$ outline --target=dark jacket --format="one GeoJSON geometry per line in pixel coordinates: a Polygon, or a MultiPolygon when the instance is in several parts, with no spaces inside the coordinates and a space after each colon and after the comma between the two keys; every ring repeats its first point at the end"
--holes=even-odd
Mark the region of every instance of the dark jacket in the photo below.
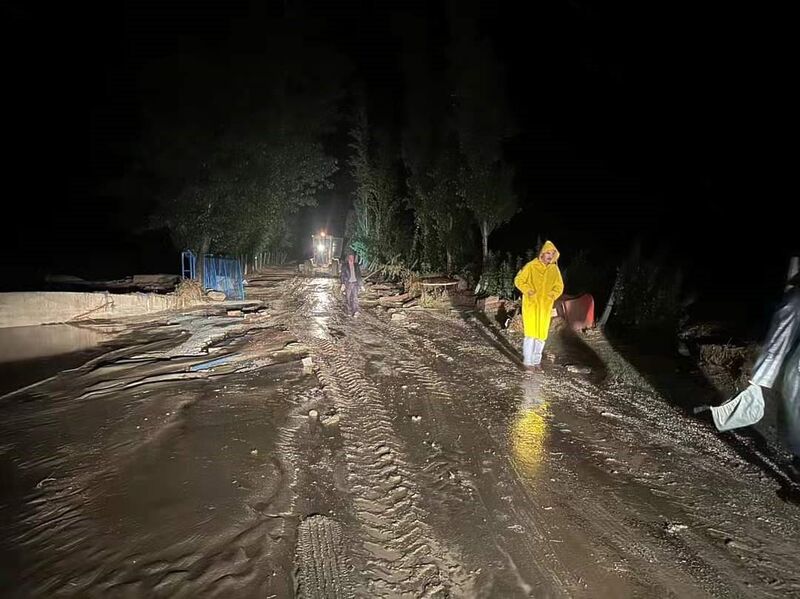
{"type": "MultiPolygon", "coordinates": [[[[342,284],[348,284],[350,281],[350,272],[349,263],[346,259],[341,265],[340,270],[340,279],[342,284]]],[[[362,276],[359,264],[356,260],[354,263],[354,270],[356,278],[356,285],[357,283],[360,287],[362,283],[362,276]]]]}

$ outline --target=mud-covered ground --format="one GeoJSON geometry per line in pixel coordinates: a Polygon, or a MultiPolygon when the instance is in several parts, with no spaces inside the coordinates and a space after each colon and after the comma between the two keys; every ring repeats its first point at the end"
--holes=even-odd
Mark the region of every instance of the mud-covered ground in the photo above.
{"type": "Polygon", "coordinates": [[[277,270],[252,279],[249,294],[266,308],[240,317],[212,307],[152,323],[131,324],[66,372],[3,398],[0,404],[0,595],[14,597],[609,597],[800,597],[800,508],[776,493],[789,483],[763,467],[769,456],[745,440],[718,435],[706,421],[689,417],[660,384],[672,374],[649,378],[601,337],[554,339],[549,348],[554,359],[543,376],[524,375],[514,345],[490,323],[474,314],[411,309],[394,315],[370,307],[355,320],[345,316],[331,279],[299,279],[277,270]]]}

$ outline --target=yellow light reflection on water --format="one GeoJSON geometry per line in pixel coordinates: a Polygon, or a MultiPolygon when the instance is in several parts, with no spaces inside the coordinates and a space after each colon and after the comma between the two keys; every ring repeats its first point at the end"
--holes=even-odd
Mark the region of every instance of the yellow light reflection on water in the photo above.
{"type": "Polygon", "coordinates": [[[516,414],[512,420],[508,435],[512,460],[520,473],[526,478],[535,478],[541,468],[544,458],[546,440],[549,433],[549,407],[541,388],[541,381],[534,378],[526,378],[521,381],[521,401],[516,414]]]}

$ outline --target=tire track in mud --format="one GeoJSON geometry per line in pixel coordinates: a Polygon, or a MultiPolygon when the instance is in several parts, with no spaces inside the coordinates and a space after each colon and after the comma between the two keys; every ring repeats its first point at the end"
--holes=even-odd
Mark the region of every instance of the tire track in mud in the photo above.
{"type": "Polygon", "coordinates": [[[435,497],[435,503],[443,504],[449,512],[448,518],[451,522],[476,517],[489,517],[483,504],[475,504],[479,491],[470,473],[472,469],[459,437],[454,431],[467,430],[460,423],[464,420],[463,415],[455,409],[451,398],[432,369],[417,361],[405,358],[397,361],[397,369],[409,383],[415,384],[423,390],[423,395],[414,399],[415,416],[419,419],[419,436],[424,431],[427,437],[417,451],[423,455],[419,461],[424,463],[417,473],[428,497],[435,497]],[[476,513],[476,505],[480,507],[480,513],[476,513]]]}
{"type": "MultiPolygon", "coordinates": [[[[520,512],[508,496],[501,498],[498,489],[516,488],[515,482],[498,460],[493,450],[472,460],[460,448],[460,433],[457,437],[453,431],[465,432],[480,439],[474,445],[491,448],[498,442],[486,429],[484,418],[486,406],[475,408],[455,399],[449,385],[435,369],[442,359],[449,363],[455,360],[427,336],[409,333],[405,327],[386,322],[374,316],[368,316],[348,328],[349,336],[366,341],[371,334],[391,341],[391,346],[399,350],[386,356],[408,380],[424,390],[423,409],[426,415],[421,425],[428,428],[431,436],[440,440],[429,442],[430,449],[423,461],[427,463],[415,473],[426,490],[433,489],[436,500],[427,509],[439,512],[440,520],[486,522],[497,518],[496,509],[499,504],[513,515],[504,517],[505,526],[483,528],[482,532],[492,537],[499,551],[494,556],[498,568],[503,571],[508,563],[512,571],[516,571],[515,562],[502,547],[520,542],[522,529],[530,535],[524,542],[529,549],[521,559],[516,551],[518,560],[537,569],[536,587],[521,582],[516,588],[505,587],[502,592],[516,594],[521,590],[526,597],[532,588],[550,595],[562,595],[566,587],[555,570],[546,564],[552,564],[552,553],[543,547],[547,545],[546,537],[526,513],[520,512]],[[524,521],[525,527],[508,523],[524,521]],[[420,359],[419,354],[430,356],[429,360],[420,359]],[[483,478],[480,488],[475,482],[483,478]],[[475,470],[483,471],[476,477],[475,470]],[[505,532],[506,527],[514,533],[505,532]]],[[[477,563],[487,568],[485,548],[481,548],[477,563]]],[[[470,548],[462,546],[462,551],[469,553],[470,548]]],[[[494,588],[487,591],[490,595],[498,590],[494,588]]]]}
{"type": "Polygon", "coordinates": [[[304,332],[300,336],[310,348],[315,364],[317,376],[340,417],[339,430],[343,444],[343,457],[346,463],[352,519],[356,530],[344,529],[351,533],[345,544],[350,546],[355,567],[353,583],[358,597],[426,597],[473,596],[471,577],[461,568],[459,556],[446,549],[426,523],[427,514],[419,506],[420,492],[402,444],[397,437],[384,397],[364,374],[364,364],[357,348],[352,347],[341,337],[353,329],[335,312],[320,316],[318,293],[308,293],[310,285],[301,283],[290,286],[297,309],[294,313],[293,329],[304,332]],[[331,342],[333,334],[341,339],[331,342]]]}
{"type": "MultiPolygon", "coordinates": [[[[427,479],[425,487],[437,490],[437,501],[456,513],[449,517],[458,520],[491,523],[481,529],[482,534],[491,538],[497,552],[494,556],[498,570],[515,572],[515,578],[488,571],[487,576],[501,576],[505,580],[483,580],[486,587],[480,596],[494,596],[498,593],[528,596],[532,593],[550,596],[567,596],[571,585],[569,572],[556,559],[548,540],[552,535],[538,523],[534,515],[510,498],[522,499],[527,497],[526,491],[510,473],[504,460],[491,452],[479,458],[480,475],[467,475],[476,470],[476,464],[470,464],[463,451],[432,444],[435,452],[421,474],[427,479]],[[495,525],[498,518],[502,519],[504,526],[495,525]],[[506,515],[496,513],[499,505],[506,515]]],[[[443,358],[447,363],[455,361],[427,336],[409,333],[406,329],[372,318],[368,323],[402,352],[402,357],[395,358],[401,373],[427,392],[426,405],[434,425],[433,435],[440,437],[439,432],[454,429],[467,432],[472,436],[471,445],[492,449],[498,442],[485,428],[485,412],[463,397],[457,401],[449,383],[436,370],[437,362],[443,358]]],[[[486,560],[486,547],[481,547],[478,559],[486,560]]]]}
{"type": "MultiPolygon", "coordinates": [[[[441,379],[431,368],[409,353],[398,355],[382,353],[381,359],[390,361],[394,371],[406,376],[404,380],[416,385],[425,392],[421,395],[400,397],[395,399],[406,405],[412,404],[408,416],[419,420],[432,438],[423,442],[427,447],[425,465],[417,469],[415,476],[425,476],[425,489],[440,491],[445,499],[453,499],[460,504],[474,493],[474,485],[468,476],[461,476],[466,457],[460,447],[458,431],[464,428],[455,424],[464,422],[464,415],[455,408],[452,399],[441,379]]],[[[356,323],[347,329],[348,337],[359,341],[364,345],[368,344],[370,333],[381,338],[389,338],[407,345],[408,339],[399,337],[397,330],[377,320],[370,319],[363,323],[356,323]]],[[[438,358],[453,361],[452,357],[434,348],[433,342],[419,335],[418,341],[438,358]]],[[[401,395],[396,388],[396,381],[375,381],[386,392],[401,395]]],[[[384,379],[387,377],[372,375],[372,379],[384,379]]],[[[400,391],[406,391],[409,385],[402,385],[400,391]]]]}
{"type": "Polygon", "coordinates": [[[365,562],[360,570],[366,584],[364,589],[359,588],[359,595],[370,597],[398,596],[421,597],[470,596],[471,579],[460,565],[460,560],[441,544],[425,522],[426,515],[418,504],[419,490],[410,472],[401,442],[397,439],[391,419],[379,392],[354,365],[354,356],[339,344],[318,340],[319,377],[341,413],[340,429],[345,445],[345,451],[352,488],[355,515],[360,525],[361,543],[360,556],[365,562]]]}
{"type": "Polygon", "coordinates": [[[315,515],[303,520],[298,529],[298,561],[302,564],[296,591],[297,596],[306,599],[348,599],[354,596],[349,574],[341,524],[329,518],[319,515],[315,515]]]}

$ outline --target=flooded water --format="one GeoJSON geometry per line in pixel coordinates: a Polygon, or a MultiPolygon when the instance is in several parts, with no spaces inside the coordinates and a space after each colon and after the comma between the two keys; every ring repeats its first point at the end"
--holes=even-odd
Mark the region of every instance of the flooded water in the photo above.
{"type": "Polygon", "coordinates": [[[112,334],[95,329],[67,324],[0,328],[0,363],[16,362],[84,351],[95,347],[113,338],[112,334]]]}
{"type": "Polygon", "coordinates": [[[0,396],[52,376],[63,370],[78,366],[102,351],[117,336],[112,332],[65,324],[0,328],[0,396]]]}

